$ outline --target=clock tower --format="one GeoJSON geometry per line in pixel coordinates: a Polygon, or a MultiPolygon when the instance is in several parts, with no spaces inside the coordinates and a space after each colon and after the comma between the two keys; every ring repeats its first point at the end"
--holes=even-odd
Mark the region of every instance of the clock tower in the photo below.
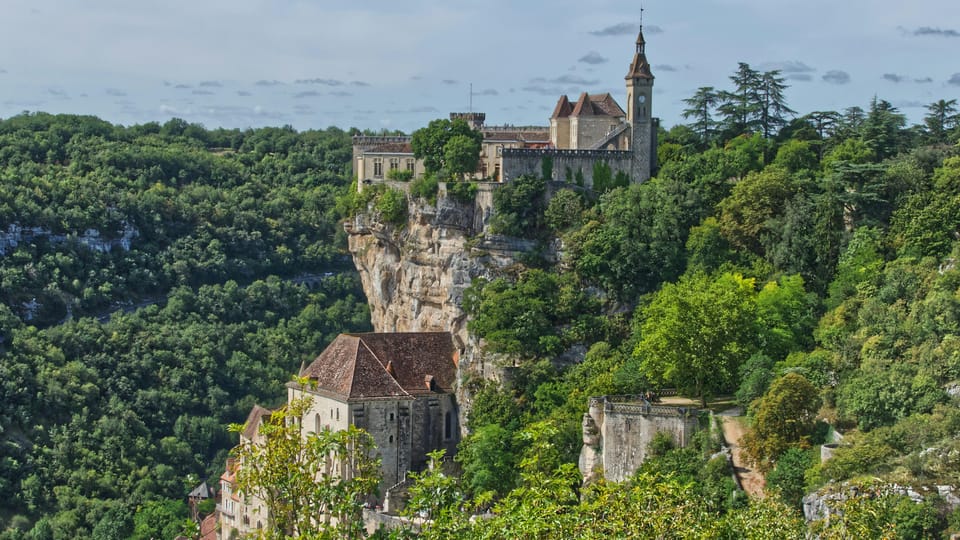
{"type": "Polygon", "coordinates": [[[656,166],[656,123],[652,116],[652,99],[654,78],[645,55],[645,41],[641,27],[636,42],[636,51],[628,72],[625,77],[627,90],[627,121],[632,125],[632,135],[630,141],[630,149],[633,154],[633,182],[644,182],[650,178],[656,166]]]}

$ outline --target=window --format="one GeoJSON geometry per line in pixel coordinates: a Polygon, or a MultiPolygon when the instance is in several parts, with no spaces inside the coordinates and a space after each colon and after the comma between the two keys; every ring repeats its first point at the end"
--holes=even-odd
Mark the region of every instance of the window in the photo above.
{"type": "Polygon", "coordinates": [[[321,417],[319,413],[315,414],[315,427],[314,431],[315,433],[319,433],[321,429],[321,417]]]}
{"type": "Polygon", "coordinates": [[[390,435],[388,441],[388,442],[392,444],[394,441],[394,436],[392,435],[390,435]]]}
{"type": "Polygon", "coordinates": [[[382,158],[374,158],[374,172],[373,174],[374,178],[383,178],[383,162],[382,158]]]}
{"type": "Polygon", "coordinates": [[[389,421],[393,422],[395,418],[395,416],[393,412],[392,411],[389,415],[389,421]]]}
{"type": "Polygon", "coordinates": [[[497,145],[496,150],[496,156],[498,157],[502,156],[503,146],[501,145],[497,145]]]}
{"type": "Polygon", "coordinates": [[[399,169],[399,165],[400,159],[398,158],[390,158],[389,165],[389,170],[397,170],[399,169]]]}
{"type": "Polygon", "coordinates": [[[338,420],[340,419],[339,408],[337,408],[336,411],[336,420],[338,420]]]}
{"type": "Polygon", "coordinates": [[[406,161],[406,170],[411,172],[412,173],[416,172],[415,171],[415,159],[410,159],[409,157],[406,161]]]}
{"type": "Polygon", "coordinates": [[[452,435],[452,414],[449,410],[445,415],[444,432],[444,436],[447,440],[451,439],[452,435]]]}

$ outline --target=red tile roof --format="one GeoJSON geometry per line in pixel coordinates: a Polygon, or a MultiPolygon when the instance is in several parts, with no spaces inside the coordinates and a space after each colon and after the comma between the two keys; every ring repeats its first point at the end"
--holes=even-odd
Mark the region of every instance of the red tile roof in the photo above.
{"type": "Polygon", "coordinates": [[[300,375],[315,380],[319,390],[330,393],[347,400],[355,400],[377,398],[408,398],[416,395],[451,391],[455,383],[456,369],[452,339],[449,333],[443,332],[428,333],[384,333],[340,334],[300,375]],[[432,377],[432,385],[428,384],[428,377],[432,377]]]}
{"type": "Polygon", "coordinates": [[[258,432],[264,416],[268,417],[274,412],[259,405],[254,405],[245,422],[242,436],[249,440],[253,440],[258,432]]]}
{"type": "Polygon", "coordinates": [[[551,118],[559,118],[568,117],[573,110],[573,106],[571,105],[567,96],[562,94],[558,100],[558,101],[551,118]]]}
{"type": "Polygon", "coordinates": [[[217,517],[215,513],[213,513],[204,518],[200,525],[200,540],[217,540],[217,517]]]}
{"type": "Polygon", "coordinates": [[[616,118],[625,117],[625,113],[610,93],[598,94],[589,94],[585,92],[579,96],[576,105],[571,105],[566,95],[561,96],[551,118],[594,116],[608,116],[616,118]]]}

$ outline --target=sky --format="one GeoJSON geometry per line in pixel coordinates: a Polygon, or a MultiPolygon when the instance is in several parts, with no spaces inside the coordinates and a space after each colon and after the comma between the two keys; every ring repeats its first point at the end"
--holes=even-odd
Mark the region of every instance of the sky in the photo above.
{"type": "MultiPolygon", "coordinates": [[[[299,130],[331,127],[412,131],[453,111],[485,112],[487,125],[546,125],[559,95],[610,92],[625,109],[625,79],[641,18],[640,0],[351,0],[0,0],[0,119],[27,111],[90,114],[124,125],[179,118],[213,127],[239,128],[290,125],[299,130]]],[[[920,122],[930,102],[960,98],[960,0],[644,0],[642,14],[647,56],[656,77],[653,112],[666,128],[682,122],[683,100],[705,85],[730,90],[729,78],[741,61],[760,71],[779,69],[788,81],[787,104],[800,113],[868,106],[873,95],[891,102],[913,122],[920,122]]]]}

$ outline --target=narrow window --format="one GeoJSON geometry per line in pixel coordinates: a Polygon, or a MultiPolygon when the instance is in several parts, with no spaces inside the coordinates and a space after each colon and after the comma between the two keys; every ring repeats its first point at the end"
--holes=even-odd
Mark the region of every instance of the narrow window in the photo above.
{"type": "Polygon", "coordinates": [[[337,408],[336,411],[336,420],[338,420],[340,419],[339,408],[337,408]]]}
{"type": "Polygon", "coordinates": [[[390,170],[395,170],[399,169],[399,158],[390,158],[389,166],[390,170]]]}
{"type": "Polygon", "coordinates": [[[415,159],[407,159],[406,162],[406,169],[412,173],[415,172],[415,159]]]}
{"type": "Polygon", "coordinates": [[[394,413],[392,411],[389,415],[389,421],[393,422],[395,417],[394,413]]]}
{"type": "Polygon", "coordinates": [[[392,435],[390,435],[388,440],[391,445],[394,441],[394,436],[392,435]]]}
{"type": "Polygon", "coordinates": [[[319,433],[321,429],[321,417],[319,413],[315,414],[315,430],[314,428],[315,433],[319,433]]]}
{"type": "Polygon", "coordinates": [[[452,414],[449,410],[445,415],[444,431],[445,435],[445,439],[449,440],[452,436],[452,414]]]}
{"type": "Polygon", "coordinates": [[[382,158],[374,158],[374,175],[373,173],[374,178],[383,178],[383,162],[382,158]]]}

